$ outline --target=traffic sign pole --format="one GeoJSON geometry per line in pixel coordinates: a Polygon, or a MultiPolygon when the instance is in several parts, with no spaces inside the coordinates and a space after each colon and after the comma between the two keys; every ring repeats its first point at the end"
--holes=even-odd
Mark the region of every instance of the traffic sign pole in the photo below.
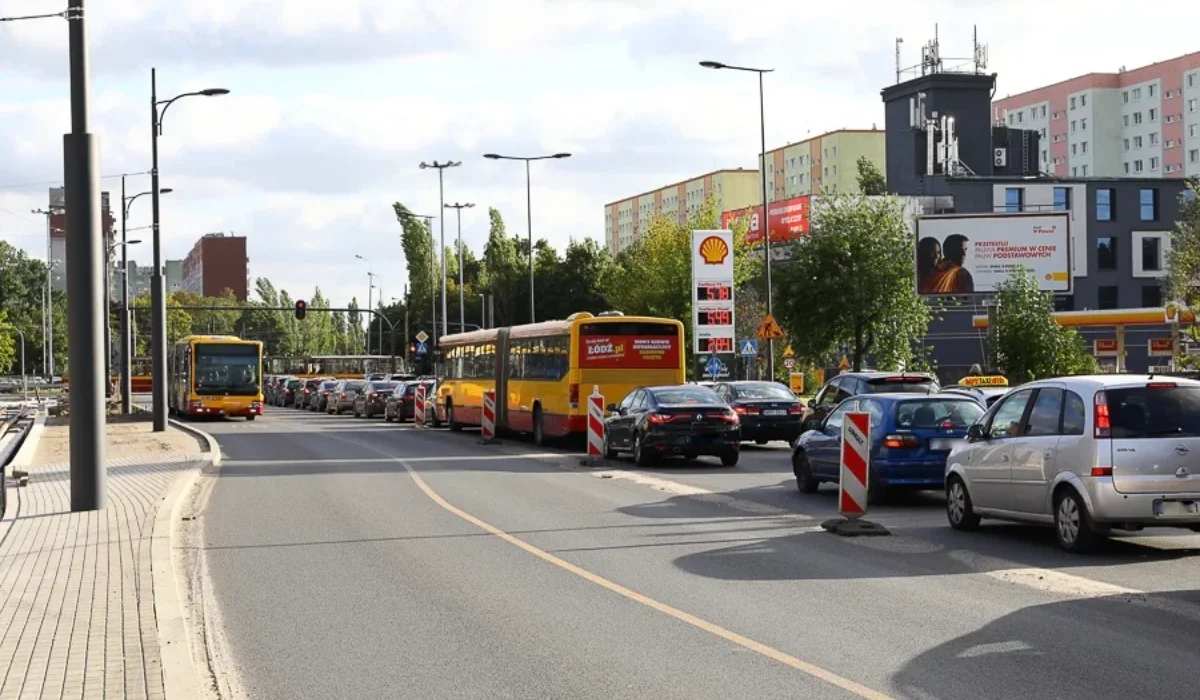
{"type": "Polygon", "coordinates": [[[869,496],[871,435],[871,425],[870,414],[865,412],[848,412],[844,414],[841,432],[839,494],[839,513],[844,517],[823,522],[822,527],[830,532],[845,536],[876,536],[891,534],[880,525],[863,519],[867,512],[869,496]]]}

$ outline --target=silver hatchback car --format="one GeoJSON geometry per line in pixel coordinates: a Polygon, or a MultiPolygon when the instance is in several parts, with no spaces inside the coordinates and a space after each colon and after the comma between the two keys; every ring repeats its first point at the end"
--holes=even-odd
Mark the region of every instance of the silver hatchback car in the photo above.
{"type": "Polygon", "coordinates": [[[1060,546],[1071,552],[1087,551],[1113,529],[1133,531],[1149,527],[1181,527],[1200,531],[1200,381],[1142,375],[1102,375],[1059,378],[1022,385],[997,402],[969,430],[967,440],[948,455],[946,476],[947,512],[951,526],[960,530],[975,529],[983,517],[1053,524],[1060,546]]]}

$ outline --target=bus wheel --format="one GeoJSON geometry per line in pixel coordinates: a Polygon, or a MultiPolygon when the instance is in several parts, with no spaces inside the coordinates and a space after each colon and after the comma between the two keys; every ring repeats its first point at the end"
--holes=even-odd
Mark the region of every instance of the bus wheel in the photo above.
{"type": "Polygon", "coordinates": [[[452,402],[447,402],[445,409],[446,416],[449,430],[452,432],[461,432],[463,428],[462,424],[456,421],[454,407],[452,402]]]}
{"type": "Polygon", "coordinates": [[[541,447],[545,446],[546,442],[544,428],[542,410],[540,405],[534,406],[533,425],[533,442],[536,446],[541,447]]]}
{"type": "Polygon", "coordinates": [[[248,416],[246,417],[248,421],[254,421],[256,418],[256,414],[251,413],[251,414],[246,415],[248,416]]]}

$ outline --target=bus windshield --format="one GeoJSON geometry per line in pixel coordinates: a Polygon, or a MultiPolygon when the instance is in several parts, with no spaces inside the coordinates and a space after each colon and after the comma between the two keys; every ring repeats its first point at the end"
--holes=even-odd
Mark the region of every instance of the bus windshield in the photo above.
{"type": "Polygon", "coordinates": [[[259,393],[259,350],[257,345],[244,344],[203,343],[195,345],[195,388],[198,393],[221,393],[227,395],[241,395],[252,396],[259,393]]]}
{"type": "Polygon", "coordinates": [[[585,322],[579,326],[579,368],[587,369],[678,369],[680,365],[680,336],[678,326],[670,323],[644,321],[585,322]]]}

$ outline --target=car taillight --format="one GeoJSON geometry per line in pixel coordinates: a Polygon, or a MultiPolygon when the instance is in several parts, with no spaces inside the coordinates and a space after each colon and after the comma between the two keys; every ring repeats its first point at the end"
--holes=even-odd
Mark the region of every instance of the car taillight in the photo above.
{"type": "Polygon", "coordinates": [[[1094,403],[1094,438],[1111,438],[1111,426],[1109,410],[1106,393],[1103,391],[1099,391],[1095,394],[1094,403]]]}
{"type": "Polygon", "coordinates": [[[669,422],[673,419],[673,417],[665,414],[655,413],[650,413],[647,418],[648,422],[652,423],[661,424],[669,422]]]}
{"type": "Polygon", "coordinates": [[[1178,384],[1171,382],[1152,382],[1147,384],[1147,388],[1176,388],[1178,384]]]}
{"type": "Polygon", "coordinates": [[[883,447],[897,449],[914,449],[920,446],[919,440],[915,435],[909,434],[891,434],[884,437],[883,447]]]}
{"type": "Polygon", "coordinates": [[[569,386],[569,402],[572,408],[578,408],[579,400],[579,383],[571,383],[569,386]]]}
{"type": "Polygon", "coordinates": [[[1091,470],[1090,475],[1094,477],[1109,477],[1113,476],[1113,468],[1111,467],[1093,467],[1091,470]]]}
{"type": "Polygon", "coordinates": [[[737,406],[733,409],[737,414],[744,415],[758,415],[761,411],[755,407],[741,406],[737,406]]]}
{"type": "Polygon", "coordinates": [[[794,415],[802,415],[804,412],[804,407],[801,405],[795,405],[789,408],[789,414],[794,415]]]}
{"type": "Polygon", "coordinates": [[[340,397],[341,398],[343,399],[346,398],[346,392],[341,392],[340,397]]]}
{"type": "Polygon", "coordinates": [[[735,424],[740,422],[738,414],[732,410],[728,410],[718,413],[712,413],[706,414],[708,418],[713,418],[722,420],[726,422],[735,424]]]}

